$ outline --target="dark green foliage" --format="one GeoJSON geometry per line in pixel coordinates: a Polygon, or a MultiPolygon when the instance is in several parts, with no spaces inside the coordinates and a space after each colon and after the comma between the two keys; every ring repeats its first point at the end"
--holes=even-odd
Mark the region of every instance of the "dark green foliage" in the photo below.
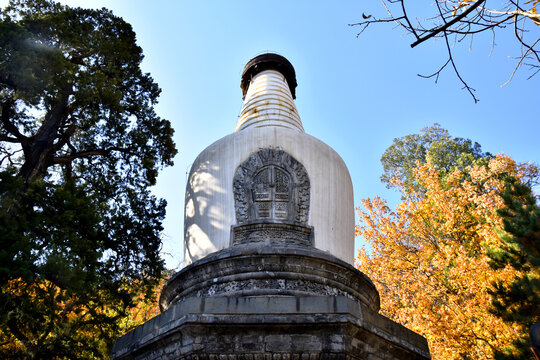
{"type": "Polygon", "coordinates": [[[487,162],[491,155],[488,153],[483,153],[479,144],[475,142],[474,145],[469,139],[457,138],[450,136],[447,130],[441,128],[439,124],[434,124],[433,126],[421,129],[420,134],[412,134],[399,138],[394,139],[393,143],[384,153],[381,158],[381,162],[383,166],[384,172],[381,177],[381,181],[387,184],[388,189],[393,186],[392,179],[397,179],[406,185],[410,185],[415,187],[420,186],[416,183],[413,171],[416,167],[418,162],[423,165],[429,156],[433,164],[440,170],[441,174],[446,174],[456,167],[462,169],[470,165],[479,165],[487,162]]]}
{"type": "Polygon", "coordinates": [[[105,9],[93,10],[65,7],[46,0],[11,1],[0,15],[0,283],[0,357],[20,358],[79,358],[106,357],[112,343],[119,334],[118,321],[133,304],[133,298],[152,289],[161,277],[164,265],[159,255],[161,243],[160,236],[166,203],[151,196],[148,187],[154,185],[159,168],[171,164],[176,151],[169,121],[157,117],[153,108],[161,91],[150,75],[141,72],[142,50],[136,44],[131,26],[105,9]]]}
{"type": "Polygon", "coordinates": [[[500,235],[503,246],[497,249],[487,249],[491,260],[490,264],[495,270],[510,266],[519,271],[519,275],[508,285],[499,282],[494,284],[494,288],[490,293],[492,297],[493,313],[506,321],[522,325],[521,337],[517,338],[514,343],[510,345],[500,353],[496,353],[496,359],[534,359],[528,339],[530,325],[540,321],[540,208],[537,204],[530,187],[511,178],[507,183],[505,190],[501,195],[504,200],[505,207],[498,211],[503,220],[505,232],[500,235]]]}

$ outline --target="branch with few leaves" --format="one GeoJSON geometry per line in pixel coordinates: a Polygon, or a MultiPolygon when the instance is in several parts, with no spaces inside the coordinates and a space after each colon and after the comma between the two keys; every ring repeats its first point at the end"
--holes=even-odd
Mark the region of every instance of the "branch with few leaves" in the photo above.
{"type": "Polygon", "coordinates": [[[18,153],[24,150],[20,149],[13,151],[9,151],[5,149],[1,149],[1,151],[4,155],[5,154],[0,161],[0,166],[1,168],[3,164],[6,159],[8,161],[10,166],[14,166],[15,165],[15,161],[13,161],[13,156],[18,153]]]}
{"type": "Polygon", "coordinates": [[[362,27],[357,36],[361,35],[369,25],[393,22],[415,37],[411,44],[413,48],[431,38],[444,38],[446,45],[447,59],[437,71],[430,75],[418,75],[425,78],[435,78],[436,83],[442,71],[450,64],[457,77],[476,103],[478,100],[474,94],[474,89],[467,84],[460,72],[454,57],[455,46],[450,46],[450,36],[456,38],[452,41],[458,44],[469,37],[471,46],[473,41],[473,35],[492,30],[492,49],[495,44],[495,32],[510,26],[514,28],[515,36],[521,48],[521,54],[516,57],[518,61],[510,79],[504,85],[510,81],[521,66],[526,65],[535,71],[529,76],[529,80],[540,71],[540,49],[538,49],[540,37],[536,38],[540,24],[540,16],[536,8],[538,1],[526,1],[528,8],[524,8],[516,1],[510,0],[502,4],[497,8],[486,8],[486,0],[465,0],[461,1],[447,0],[435,0],[435,13],[423,20],[419,20],[417,16],[410,15],[405,8],[413,6],[406,0],[381,0],[389,16],[381,19],[371,15],[363,15],[363,21],[349,25],[362,27]]]}
{"type": "MultiPolygon", "coordinates": [[[[438,1],[436,2],[441,18],[445,22],[443,26],[429,30],[426,36],[420,37],[413,33],[418,39],[410,45],[413,48],[423,42],[433,37],[438,35],[440,33],[444,33],[445,39],[447,36],[446,31],[452,26],[465,18],[480,5],[486,1],[484,0],[479,0],[467,9],[460,15],[448,22],[446,22],[438,1]]],[[[403,10],[405,9],[404,2],[400,1],[402,5],[403,10]]]]}

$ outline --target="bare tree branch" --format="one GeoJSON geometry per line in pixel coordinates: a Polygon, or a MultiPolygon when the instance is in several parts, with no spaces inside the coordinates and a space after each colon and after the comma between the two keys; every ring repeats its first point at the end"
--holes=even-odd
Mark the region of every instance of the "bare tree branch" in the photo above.
{"type": "Polygon", "coordinates": [[[12,166],[16,163],[12,160],[12,156],[16,154],[17,153],[22,151],[22,149],[19,149],[12,152],[2,149],[2,151],[5,155],[6,154],[0,161],[0,165],[1,167],[5,160],[7,160],[10,164],[12,166]]]}
{"type": "MultiPolygon", "coordinates": [[[[446,23],[442,26],[438,28],[429,31],[428,35],[420,38],[416,41],[411,44],[411,48],[413,48],[419,44],[433,37],[442,32],[444,32],[450,27],[466,17],[483,3],[486,1],[484,0],[479,0],[471,6],[465,11],[463,13],[456,17],[451,21],[446,23]]],[[[441,12],[441,17],[444,21],[444,15],[441,12]]],[[[437,7],[440,4],[436,1],[437,7]]]]}
{"type": "Polygon", "coordinates": [[[449,59],[450,63],[451,63],[455,73],[464,86],[465,89],[469,92],[473,99],[476,104],[479,101],[474,94],[475,89],[471,88],[463,79],[460,74],[457,68],[453,58],[452,53],[448,39],[446,32],[444,37],[446,42],[449,59]]]}
{"type": "Polygon", "coordinates": [[[401,2],[401,5],[404,16],[403,16],[412,32],[414,36],[418,39],[419,37],[416,32],[414,28],[410,22],[406,12],[405,6],[403,1],[399,1],[401,2]]]}
{"type": "MultiPolygon", "coordinates": [[[[361,26],[361,31],[357,33],[357,37],[364,32],[369,25],[394,22],[416,38],[411,44],[413,48],[431,38],[444,38],[448,59],[437,71],[430,75],[417,75],[424,78],[435,78],[436,83],[441,72],[451,64],[455,74],[476,103],[478,99],[474,95],[474,89],[470,87],[461,75],[454,56],[455,47],[467,39],[469,50],[471,50],[475,34],[487,31],[492,31],[492,51],[495,45],[495,32],[512,26],[515,37],[521,48],[521,54],[515,57],[517,62],[509,82],[520,67],[527,65],[533,72],[529,79],[540,72],[540,38],[537,31],[540,27],[540,15],[536,10],[536,2],[528,1],[521,5],[515,0],[509,0],[499,3],[496,8],[487,7],[487,0],[434,0],[435,11],[429,16],[422,20],[408,12],[406,4],[412,4],[412,0],[380,0],[389,16],[385,18],[378,18],[374,16],[364,16],[364,20],[350,26],[361,26]]],[[[423,6],[414,4],[418,7],[423,6]]]]}
{"type": "Polygon", "coordinates": [[[59,139],[55,144],[53,149],[57,150],[61,149],[63,146],[67,144],[73,134],[78,130],[78,126],[74,123],[72,123],[61,135],[59,139]]]}
{"type": "Polygon", "coordinates": [[[435,76],[436,77],[435,82],[436,84],[438,81],[438,79],[441,72],[450,62],[450,59],[448,59],[444,65],[440,67],[437,71],[430,75],[428,75],[416,74],[420,77],[425,78],[431,78],[435,76]]]}
{"type": "Polygon", "coordinates": [[[18,129],[11,121],[11,115],[12,109],[15,103],[14,99],[10,99],[3,102],[2,105],[1,120],[4,127],[9,133],[17,138],[20,143],[24,142],[29,139],[21,133],[18,129]]]}
{"type": "Polygon", "coordinates": [[[4,134],[0,134],[0,141],[3,141],[13,143],[18,143],[20,142],[19,139],[11,137],[8,136],[4,134]]]}
{"type": "MultiPolygon", "coordinates": [[[[372,20],[368,20],[356,23],[349,24],[349,26],[362,26],[362,29],[358,32],[356,36],[359,37],[365,30],[368,26],[374,23],[397,22],[396,21],[401,19],[405,19],[405,17],[398,17],[400,18],[383,19],[379,19],[373,18],[372,20]]],[[[371,16],[372,15],[368,16],[371,17],[371,16]]]]}
{"type": "MultiPolygon", "coordinates": [[[[523,55],[521,56],[519,61],[515,67],[509,79],[502,85],[500,86],[504,86],[508,84],[513,78],[516,72],[522,64],[523,62],[529,54],[529,53],[534,54],[537,58],[540,63],[540,61],[538,57],[539,56],[537,52],[533,50],[535,45],[539,43],[540,39],[537,39],[532,46],[530,46],[524,43],[518,33],[517,26],[517,20],[516,23],[516,27],[515,34],[523,46],[527,49],[523,55]]],[[[540,69],[539,69],[528,78],[529,79],[537,73],[540,69]]]]}

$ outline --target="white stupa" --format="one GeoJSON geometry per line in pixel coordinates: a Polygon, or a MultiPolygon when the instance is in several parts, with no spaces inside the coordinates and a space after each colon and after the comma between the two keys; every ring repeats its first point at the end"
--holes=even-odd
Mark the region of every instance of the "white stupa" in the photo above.
{"type": "Polygon", "coordinates": [[[192,166],[186,190],[185,223],[185,264],[187,265],[212,253],[231,246],[231,226],[236,226],[234,197],[232,191],[235,172],[242,162],[259,150],[270,147],[280,149],[291,155],[305,167],[311,184],[309,211],[307,224],[314,228],[313,241],[314,247],[327,252],[353,265],[354,247],[354,211],[352,182],[345,163],[333,149],[321,141],[305,133],[302,123],[294,102],[296,83],[294,68],[285,58],[274,54],[264,54],[253,59],[245,66],[242,77],[242,88],[244,96],[244,103],[234,132],[210,145],[199,155],[192,166]]]}
{"type": "Polygon", "coordinates": [[[380,298],[375,286],[368,277],[353,266],[354,236],[353,188],[347,168],[337,153],[318,139],[306,134],[294,103],[296,83],[294,69],[286,59],[276,54],[265,54],[253,58],[244,68],[241,85],[244,96],[244,104],[234,133],[217,141],[204,150],[196,159],[190,173],[186,191],[185,224],[185,267],[172,276],[162,288],[160,299],[162,313],[115,341],[111,360],[175,360],[342,359],[429,360],[429,350],[426,339],[380,314],[380,298]]]}

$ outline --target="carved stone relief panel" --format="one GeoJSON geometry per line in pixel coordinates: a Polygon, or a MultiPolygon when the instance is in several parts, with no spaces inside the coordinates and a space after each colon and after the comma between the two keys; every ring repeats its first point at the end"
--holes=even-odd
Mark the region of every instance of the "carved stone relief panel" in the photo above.
{"type": "Polygon", "coordinates": [[[237,225],[261,221],[266,222],[291,223],[306,225],[309,217],[310,185],[309,178],[303,165],[283,150],[274,148],[268,148],[260,150],[252,155],[237,168],[233,181],[233,188],[235,203],[235,209],[237,225]]]}
{"type": "Polygon", "coordinates": [[[254,176],[254,188],[252,192],[255,220],[278,220],[287,221],[289,217],[289,205],[292,199],[291,193],[292,189],[291,178],[287,171],[275,165],[271,165],[263,168],[254,176]]]}

